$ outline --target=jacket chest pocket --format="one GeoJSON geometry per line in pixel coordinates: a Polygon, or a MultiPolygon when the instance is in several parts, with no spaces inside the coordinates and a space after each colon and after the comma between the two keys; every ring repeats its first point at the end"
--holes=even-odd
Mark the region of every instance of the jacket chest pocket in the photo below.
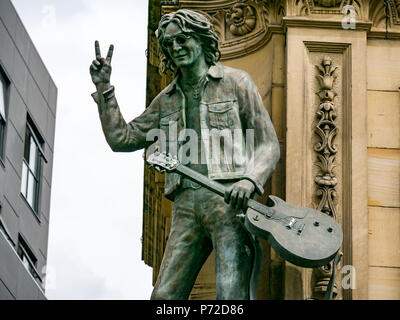
{"type": "Polygon", "coordinates": [[[165,115],[161,115],[160,120],[160,129],[165,133],[167,141],[172,140],[176,141],[178,132],[180,116],[180,111],[175,111],[175,112],[165,115]]]}
{"type": "Polygon", "coordinates": [[[238,118],[236,114],[235,101],[228,101],[226,102],[221,102],[210,104],[208,106],[208,114],[209,126],[212,128],[222,129],[227,128],[232,128],[236,127],[237,122],[238,118]]]}

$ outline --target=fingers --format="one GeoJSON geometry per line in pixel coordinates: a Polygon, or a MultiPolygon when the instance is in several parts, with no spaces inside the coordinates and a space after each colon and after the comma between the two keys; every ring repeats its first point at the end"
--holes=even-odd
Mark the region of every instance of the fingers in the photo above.
{"type": "Polygon", "coordinates": [[[229,204],[231,196],[231,193],[233,189],[233,186],[231,187],[230,188],[226,190],[224,197],[224,199],[225,203],[229,204]]]}
{"type": "Polygon", "coordinates": [[[237,188],[233,188],[232,192],[231,193],[230,202],[230,206],[235,209],[236,207],[237,202],[239,193],[239,190],[237,188]]]}
{"type": "Polygon", "coordinates": [[[99,43],[96,39],[95,44],[95,51],[96,59],[100,60],[101,56],[100,47],[99,43]]]}
{"type": "Polygon", "coordinates": [[[246,192],[244,197],[243,206],[242,205],[243,210],[246,210],[248,206],[248,202],[251,196],[252,195],[248,192],[246,192]]]}
{"type": "Polygon", "coordinates": [[[242,207],[244,195],[244,191],[242,190],[241,189],[238,193],[238,194],[235,207],[236,210],[240,210],[242,207]]]}
{"type": "Polygon", "coordinates": [[[109,50],[107,54],[106,60],[110,63],[111,63],[111,61],[114,49],[114,46],[111,44],[109,48],[109,50]]]}
{"type": "Polygon", "coordinates": [[[97,70],[99,69],[97,68],[100,68],[102,64],[101,65],[100,61],[96,60],[93,60],[92,65],[96,71],[97,70]]]}
{"type": "Polygon", "coordinates": [[[97,67],[93,64],[91,64],[90,69],[90,73],[92,73],[98,71],[97,67]]]}
{"type": "MultiPolygon", "coordinates": [[[[96,59],[100,61],[102,59],[101,54],[100,48],[99,41],[96,40],[95,43],[95,51],[96,59]]],[[[114,49],[114,45],[111,44],[108,51],[106,58],[106,59],[110,63],[112,58],[114,49]]]]}
{"type": "Polygon", "coordinates": [[[225,194],[224,199],[226,203],[230,204],[231,207],[236,210],[241,210],[245,211],[247,208],[248,202],[251,196],[251,194],[248,190],[244,190],[244,189],[232,186],[225,194]]]}
{"type": "Polygon", "coordinates": [[[101,63],[97,60],[93,60],[92,64],[91,64],[90,69],[91,73],[93,71],[98,71],[101,67],[101,63]]]}

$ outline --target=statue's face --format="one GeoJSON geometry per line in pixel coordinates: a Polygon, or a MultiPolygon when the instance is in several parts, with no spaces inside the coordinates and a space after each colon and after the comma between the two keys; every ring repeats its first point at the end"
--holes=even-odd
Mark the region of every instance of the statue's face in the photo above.
{"type": "Polygon", "coordinates": [[[184,34],[178,25],[172,22],[167,25],[166,30],[164,35],[163,46],[167,49],[170,56],[174,63],[178,68],[183,67],[189,67],[195,64],[202,55],[203,57],[203,52],[202,47],[200,41],[193,37],[189,35],[184,34]]]}

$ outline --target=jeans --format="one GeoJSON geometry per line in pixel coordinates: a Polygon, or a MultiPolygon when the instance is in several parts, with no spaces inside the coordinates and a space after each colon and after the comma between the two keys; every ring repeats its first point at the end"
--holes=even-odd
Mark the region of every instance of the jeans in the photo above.
{"type": "Polygon", "coordinates": [[[254,256],[254,250],[251,237],[237,216],[238,212],[225,203],[222,197],[202,187],[195,190],[191,188],[181,190],[176,196],[173,208],[173,213],[170,233],[156,283],[151,298],[157,300],[173,300],[188,299],[198,273],[213,249],[214,249],[216,278],[216,298],[234,300],[249,299],[249,288],[254,256]]]}

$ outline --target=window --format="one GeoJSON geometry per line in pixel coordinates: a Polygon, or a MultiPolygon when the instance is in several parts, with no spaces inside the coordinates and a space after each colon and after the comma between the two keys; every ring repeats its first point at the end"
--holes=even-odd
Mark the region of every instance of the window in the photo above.
{"type": "MultiPolygon", "coordinates": [[[[0,216],[0,232],[3,233],[4,237],[8,240],[10,244],[14,247],[14,243],[11,238],[0,216]]],[[[0,210],[1,208],[1,202],[0,204],[0,210]]]]}
{"type": "Polygon", "coordinates": [[[37,260],[36,258],[30,249],[27,244],[19,234],[18,240],[18,244],[17,253],[21,260],[24,266],[33,277],[36,280],[40,283],[42,282],[41,278],[36,270],[37,260]]]}
{"type": "Polygon", "coordinates": [[[35,129],[28,116],[27,129],[26,127],[24,153],[22,169],[22,175],[21,192],[35,213],[38,215],[39,203],[40,177],[41,173],[41,164],[43,157],[43,152],[41,146],[43,141],[35,129]]]}
{"type": "Polygon", "coordinates": [[[3,159],[4,153],[5,128],[6,126],[6,100],[7,94],[8,82],[3,74],[0,68],[0,159],[3,159]]]}

